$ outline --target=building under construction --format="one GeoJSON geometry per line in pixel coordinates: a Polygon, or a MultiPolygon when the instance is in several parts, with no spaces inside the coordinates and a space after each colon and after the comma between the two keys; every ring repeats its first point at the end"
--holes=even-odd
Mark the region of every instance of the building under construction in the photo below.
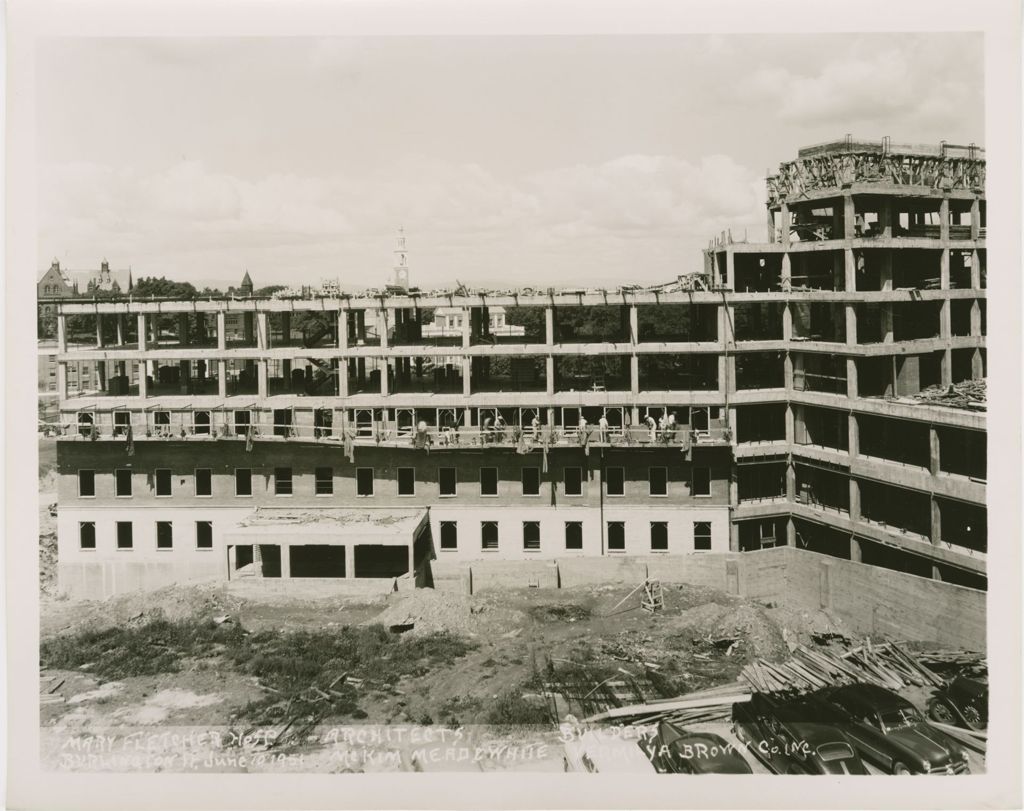
{"type": "Polygon", "coordinates": [[[847,140],[806,148],[768,179],[768,242],[740,242],[723,233],[705,251],[703,269],[656,288],[624,287],[612,290],[420,290],[409,288],[403,236],[399,242],[395,284],[365,294],[199,300],[55,300],[57,327],[59,582],[69,594],[96,596],[202,577],[402,578],[428,583],[430,561],[711,554],[785,545],[984,590],[986,529],[984,153],[975,147],[905,145],[847,140]],[[98,388],[68,390],[68,368],[83,362],[96,363],[98,388]]]}

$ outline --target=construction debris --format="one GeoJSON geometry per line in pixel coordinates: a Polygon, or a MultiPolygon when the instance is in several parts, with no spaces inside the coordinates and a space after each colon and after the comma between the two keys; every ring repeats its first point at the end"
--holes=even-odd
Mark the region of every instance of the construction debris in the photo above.
{"type": "Polygon", "coordinates": [[[917,402],[975,411],[982,411],[987,409],[987,383],[985,379],[969,380],[947,386],[936,385],[924,389],[912,398],[917,402]]]}

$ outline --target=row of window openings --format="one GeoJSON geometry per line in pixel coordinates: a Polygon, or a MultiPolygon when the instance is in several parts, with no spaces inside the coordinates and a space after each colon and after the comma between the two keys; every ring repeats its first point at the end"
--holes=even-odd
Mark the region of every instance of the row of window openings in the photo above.
{"type": "MultiPolygon", "coordinates": [[[[625,551],[625,521],[609,521],[606,525],[607,550],[612,551],[625,551]]],[[[651,551],[668,551],[668,522],[650,522],[649,538],[651,551]]],[[[538,551],[540,547],[540,521],[525,521],[522,525],[522,541],[524,551],[538,551]]],[[[566,550],[583,550],[583,522],[565,522],[564,544],[566,550]]],[[[456,521],[440,521],[440,550],[458,550],[458,529],[456,521]]],[[[693,522],[694,551],[707,551],[711,550],[711,522],[693,522]]],[[[481,550],[497,550],[499,545],[498,522],[485,520],[481,525],[481,550]]]]}
{"type": "MultiPolygon", "coordinates": [[[[116,522],[115,527],[116,548],[120,550],[129,550],[134,548],[134,531],[132,522],[116,522]]],[[[212,521],[196,521],[195,526],[196,548],[202,550],[213,549],[213,538],[212,521]]],[[[173,527],[171,521],[157,521],[156,526],[156,549],[161,550],[168,550],[173,548],[173,527]]],[[[79,538],[80,548],[84,550],[96,549],[97,544],[95,522],[79,522],[79,538]]]]}
{"type": "MultiPolygon", "coordinates": [[[[668,496],[668,475],[666,467],[650,467],[648,471],[649,496],[668,496]]],[[[568,496],[582,496],[583,469],[579,467],[563,468],[564,493],[568,496]]],[[[315,468],[314,495],[334,495],[334,470],[329,467],[315,468]]],[[[498,496],[498,467],[482,467],[479,474],[480,496],[498,496]]],[[[605,470],[606,495],[624,496],[625,468],[611,467],[605,470]]],[[[540,495],[541,480],[539,468],[530,467],[521,469],[522,494],[527,497],[540,495]]],[[[710,468],[694,467],[690,483],[691,495],[710,496],[710,468]]],[[[437,470],[440,496],[457,496],[457,468],[445,467],[437,470]]],[[[292,468],[274,468],[274,494],[288,496],[294,493],[292,468]]],[[[397,470],[398,496],[415,496],[415,468],[401,466],[397,470]]],[[[374,468],[356,468],[357,496],[374,496],[374,468]]],[[[212,496],[212,470],[203,468],[194,471],[195,496],[212,496]]],[[[116,469],[115,474],[115,494],[119,497],[132,497],[132,469],[116,469]]],[[[252,496],[252,469],[235,469],[235,495],[252,496]]],[[[154,475],[156,496],[172,496],[172,478],[170,469],[156,469],[154,475]]],[[[79,496],[95,497],[95,470],[79,470],[79,496]]]]}

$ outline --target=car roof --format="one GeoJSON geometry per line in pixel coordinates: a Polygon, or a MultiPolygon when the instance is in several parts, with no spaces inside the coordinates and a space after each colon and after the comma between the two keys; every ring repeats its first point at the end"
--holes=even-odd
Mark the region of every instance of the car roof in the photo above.
{"type": "Polygon", "coordinates": [[[852,700],[877,710],[908,707],[913,705],[909,701],[887,689],[874,684],[860,683],[844,685],[835,690],[832,695],[852,700]]]}

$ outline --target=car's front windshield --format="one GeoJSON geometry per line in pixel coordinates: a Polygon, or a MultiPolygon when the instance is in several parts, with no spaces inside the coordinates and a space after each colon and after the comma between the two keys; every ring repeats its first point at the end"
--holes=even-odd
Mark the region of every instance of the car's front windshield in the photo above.
{"type": "Polygon", "coordinates": [[[922,717],[918,711],[912,707],[906,707],[895,709],[882,712],[878,715],[884,728],[890,730],[899,729],[922,722],[922,717]]]}

